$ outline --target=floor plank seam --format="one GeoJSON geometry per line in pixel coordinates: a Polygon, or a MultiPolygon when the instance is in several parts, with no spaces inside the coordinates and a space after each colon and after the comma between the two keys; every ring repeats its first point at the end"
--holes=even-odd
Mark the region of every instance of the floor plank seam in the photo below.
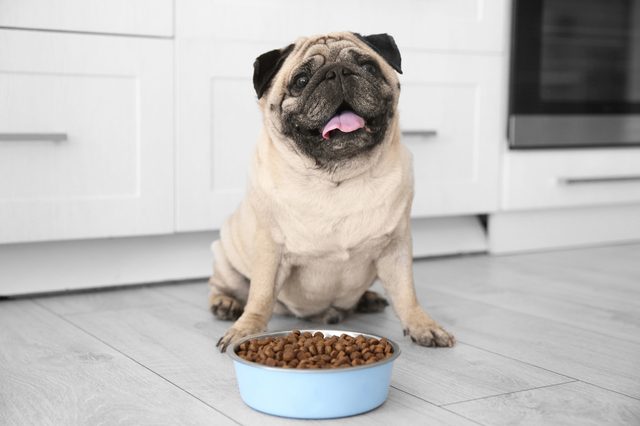
{"type": "Polygon", "coordinates": [[[481,426],[491,426],[484,423],[480,422],[479,421],[463,415],[459,413],[453,411],[449,409],[445,406],[441,406],[438,408],[445,410],[445,411],[458,416],[473,423],[477,424],[481,426]]]}
{"type": "Polygon", "coordinates": [[[491,395],[460,401],[453,402],[440,405],[439,406],[443,408],[460,404],[487,399],[508,395],[516,394],[529,391],[540,389],[548,388],[565,385],[571,383],[581,382],[578,380],[569,380],[569,381],[558,383],[540,386],[502,393],[491,395]]]}
{"type": "Polygon", "coordinates": [[[479,425],[485,426],[483,424],[464,416],[460,414],[447,409],[446,407],[438,405],[421,397],[399,388],[394,385],[390,385],[390,387],[398,391],[415,398],[428,404],[436,408],[440,408],[457,416],[463,418],[479,425]]]}
{"type": "Polygon", "coordinates": [[[93,338],[122,355],[136,364],[160,378],[166,382],[190,396],[210,408],[224,416],[238,425],[243,426],[243,425],[233,418],[229,416],[195,395],[148,367],[138,361],[126,353],[117,348],[90,332],[84,329],[77,324],[49,309],[44,305],[33,299],[29,299],[34,303],[82,332],[93,338]]]}
{"type": "Polygon", "coordinates": [[[583,381],[577,378],[569,376],[566,374],[557,372],[530,362],[526,361],[497,352],[469,343],[463,340],[456,339],[456,346],[460,344],[468,346],[481,351],[507,359],[539,369],[546,371],[569,380],[566,381],[567,383],[575,381],[583,381]]]}
{"type": "MultiPolygon", "coordinates": [[[[197,304],[190,301],[179,298],[169,293],[164,292],[156,288],[148,288],[151,290],[155,291],[155,292],[167,297],[170,297],[174,300],[192,307],[196,307],[202,309],[206,308],[205,307],[205,303],[201,304],[197,304]]],[[[207,301],[206,300],[207,294],[203,295],[203,301],[207,301]]],[[[192,284],[194,283],[189,283],[192,284]]]]}
{"type": "Polygon", "coordinates": [[[495,355],[522,363],[533,367],[538,368],[565,378],[574,381],[580,381],[580,378],[572,377],[566,374],[562,373],[540,366],[536,364],[497,352],[491,350],[483,347],[468,343],[469,342],[460,341],[469,346],[495,355]]]}
{"type": "MultiPolygon", "coordinates": [[[[118,308],[101,308],[99,312],[125,312],[131,310],[139,310],[141,307],[146,308],[153,308],[165,306],[170,305],[171,301],[166,302],[150,304],[142,306],[133,306],[118,308]]],[[[53,311],[49,311],[59,316],[61,315],[66,316],[71,316],[91,314],[97,311],[76,311],[66,312],[63,314],[58,314],[53,311]]],[[[31,300],[36,301],[35,298],[31,300]]]]}
{"type": "MultiPolygon", "coordinates": [[[[577,328],[586,331],[598,334],[604,337],[608,337],[606,335],[598,331],[588,328],[582,327],[560,319],[523,312],[509,307],[492,303],[485,300],[480,300],[459,294],[459,293],[449,291],[438,288],[431,290],[442,293],[446,295],[462,299],[470,302],[479,303],[514,313],[544,320],[557,322],[563,325],[577,328]]],[[[638,341],[623,337],[617,337],[615,338],[629,343],[639,345],[638,341]]]]}
{"type": "Polygon", "coordinates": [[[626,397],[633,399],[637,401],[640,401],[640,397],[636,397],[622,392],[610,389],[602,386],[603,385],[598,385],[590,382],[586,380],[578,380],[578,381],[588,385],[591,386],[598,388],[602,390],[610,392],[626,397]]]}
{"type": "Polygon", "coordinates": [[[509,356],[478,346],[471,344],[465,342],[466,345],[509,359],[520,362],[524,364],[544,370],[566,378],[572,381],[577,381],[582,382],[589,385],[594,386],[607,391],[615,393],[619,395],[631,398],[636,400],[640,400],[640,398],[635,397],[616,390],[607,388],[600,385],[593,384],[586,380],[575,377],[568,376],[567,374],[558,372],[538,365],[509,356]]]}

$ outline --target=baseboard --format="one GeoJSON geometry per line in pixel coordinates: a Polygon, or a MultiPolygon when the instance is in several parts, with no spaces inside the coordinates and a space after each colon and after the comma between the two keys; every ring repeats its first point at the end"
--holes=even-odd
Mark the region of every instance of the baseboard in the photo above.
{"type": "Polygon", "coordinates": [[[573,208],[546,210],[503,212],[496,213],[489,216],[489,253],[500,254],[607,244],[640,241],[640,204],[573,208]]]}
{"type": "Polygon", "coordinates": [[[179,234],[130,238],[122,238],[15,244],[0,245],[0,296],[13,296],[18,295],[145,283],[199,278],[206,277],[211,273],[212,263],[210,244],[217,236],[217,232],[197,232],[179,234]]]}
{"type": "MultiPolygon", "coordinates": [[[[217,233],[212,231],[157,236],[15,244],[0,245],[0,296],[11,296],[158,282],[203,278],[210,275],[212,268],[211,242],[217,238],[217,233]]],[[[420,257],[486,251],[487,243],[481,224],[475,216],[461,217],[414,219],[412,227],[415,257],[420,257]]]]}
{"type": "Polygon", "coordinates": [[[415,258],[483,252],[488,251],[488,242],[484,227],[477,216],[457,216],[453,217],[420,218],[412,220],[413,254],[415,258]]]}

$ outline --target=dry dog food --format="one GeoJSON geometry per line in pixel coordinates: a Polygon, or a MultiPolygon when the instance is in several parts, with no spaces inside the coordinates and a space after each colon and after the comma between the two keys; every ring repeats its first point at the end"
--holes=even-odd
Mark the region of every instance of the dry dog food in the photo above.
{"type": "Polygon", "coordinates": [[[294,330],[287,335],[279,337],[268,337],[251,339],[239,345],[237,355],[246,360],[273,367],[305,369],[322,369],[347,367],[371,364],[391,357],[393,353],[393,346],[385,339],[368,338],[362,335],[354,337],[344,334],[337,336],[325,337],[322,332],[311,333],[294,330]]]}

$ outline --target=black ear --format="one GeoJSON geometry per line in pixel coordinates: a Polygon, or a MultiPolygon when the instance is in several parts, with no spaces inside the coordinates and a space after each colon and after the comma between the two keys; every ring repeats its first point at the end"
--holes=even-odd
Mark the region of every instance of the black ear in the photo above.
{"type": "Polygon", "coordinates": [[[384,58],[398,73],[402,74],[401,65],[401,56],[398,48],[392,36],[386,33],[363,36],[357,33],[354,33],[357,37],[363,41],[384,58]]]}
{"type": "Polygon", "coordinates": [[[253,65],[254,69],[253,78],[253,84],[259,100],[269,87],[272,80],[279,70],[287,57],[293,49],[294,45],[292,44],[285,48],[272,50],[261,55],[256,59],[253,65]]]}

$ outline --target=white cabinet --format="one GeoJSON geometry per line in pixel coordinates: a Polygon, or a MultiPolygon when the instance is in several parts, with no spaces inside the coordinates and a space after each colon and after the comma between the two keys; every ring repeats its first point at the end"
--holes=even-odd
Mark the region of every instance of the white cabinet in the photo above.
{"type": "Polygon", "coordinates": [[[2,0],[0,4],[0,27],[33,29],[56,30],[80,32],[110,33],[161,36],[171,36],[173,32],[173,0],[15,0],[2,0]]]}
{"type": "Polygon", "coordinates": [[[344,30],[365,34],[388,33],[395,37],[403,56],[402,94],[400,104],[401,124],[407,146],[414,154],[416,189],[413,215],[428,218],[415,222],[414,234],[439,243],[415,253],[443,253],[440,242],[447,241],[446,253],[460,251],[460,241],[472,241],[471,250],[483,250],[485,235],[473,215],[497,209],[499,145],[504,139],[503,67],[509,0],[407,0],[403,2],[322,0],[45,0],[0,0],[0,295],[197,277],[208,274],[209,252],[203,248],[244,196],[249,162],[261,128],[261,118],[252,84],[253,60],[263,52],[289,44],[300,36],[344,30]],[[174,259],[157,268],[157,259],[174,259]]]}
{"type": "Polygon", "coordinates": [[[167,233],[173,231],[173,81],[172,42],[168,40],[9,30],[0,30],[0,181],[0,243],[167,233]]]}
{"type": "Polygon", "coordinates": [[[435,216],[485,213],[497,209],[498,201],[501,129],[504,129],[503,89],[502,59],[494,56],[443,54],[409,52],[403,56],[402,92],[400,99],[400,123],[403,134],[403,141],[413,153],[415,181],[413,216],[435,216]]]}

